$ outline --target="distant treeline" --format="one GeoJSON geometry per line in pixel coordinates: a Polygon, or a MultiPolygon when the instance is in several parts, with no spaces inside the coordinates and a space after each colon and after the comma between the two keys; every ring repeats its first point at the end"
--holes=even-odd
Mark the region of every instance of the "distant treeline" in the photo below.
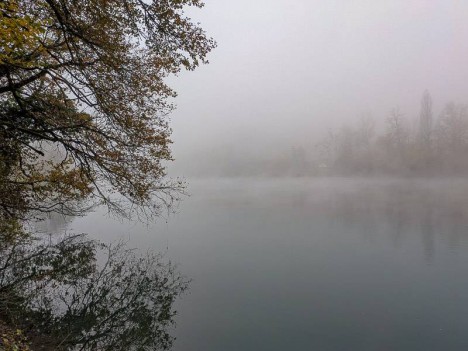
{"type": "MultiPolygon", "coordinates": [[[[250,155],[232,150],[225,150],[205,171],[212,174],[222,176],[355,176],[378,175],[415,176],[437,176],[441,175],[454,176],[468,174],[468,106],[448,102],[439,113],[434,113],[430,94],[426,90],[422,97],[419,115],[408,118],[397,108],[390,111],[381,125],[377,128],[373,119],[368,116],[363,117],[352,125],[348,125],[336,130],[331,130],[315,141],[308,141],[308,147],[297,146],[281,154],[263,155],[250,155]]],[[[302,145],[299,139],[296,145],[302,145]]]]}
{"type": "Polygon", "coordinates": [[[468,174],[468,110],[466,105],[460,105],[448,102],[435,119],[430,95],[427,91],[423,94],[419,116],[411,121],[406,119],[398,109],[393,109],[386,118],[384,129],[380,134],[376,134],[373,120],[369,118],[362,118],[356,127],[345,127],[337,132],[330,131],[317,145],[315,161],[307,161],[304,156],[305,166],[309,174],[342,175],[389,174],[402,175],[453,175],[468,174]]]}

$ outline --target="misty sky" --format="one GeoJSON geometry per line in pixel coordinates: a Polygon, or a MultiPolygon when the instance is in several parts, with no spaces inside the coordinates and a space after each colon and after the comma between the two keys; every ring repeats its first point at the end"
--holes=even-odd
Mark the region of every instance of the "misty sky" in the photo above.
{"type": "Polygon", "coordinates": [[[189,11],[192,18],[201,22],[203,28],[218,41],[218,46],[209,57],[211,63],[193,72],[183,73],[169,84],[179,93],[176,103],[178,108],[172,115],[174,157],[183,162],[209,147],[230,146],[245,150],[253,148],[257,150],[311,143],[315,137],[329,127],[337,127],[346,122],[356,120],[361,113],[371,114],[376,121],[383,121],[391,108],[399,106],[409,120],[418,114],[420,97],[427,88],[433,97],[436,115],[448,100],[468,104],[468,1],[394,0],[342,1],[280,0],[207,0],[203,10],[189,11]]]}

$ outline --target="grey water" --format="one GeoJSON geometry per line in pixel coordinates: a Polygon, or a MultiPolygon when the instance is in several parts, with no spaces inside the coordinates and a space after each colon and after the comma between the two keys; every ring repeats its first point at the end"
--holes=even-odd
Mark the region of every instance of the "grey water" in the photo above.
{"type": "Polygon", "coordinates": [[[75,232],[86,232],[106,242],[124,237],[131,246],[162,251],[191,282],[189,291],[178,303],[175,351],[350,350],[468,350],[468,179],[429,180],[407,179],[336,179],[279,178],[275,179],[215,179],[191,180],[189,190],[191,196],[184,199],[176,213],[149,225],[117,221],[98,211],[72,221],[67,230],[75,232]]]}

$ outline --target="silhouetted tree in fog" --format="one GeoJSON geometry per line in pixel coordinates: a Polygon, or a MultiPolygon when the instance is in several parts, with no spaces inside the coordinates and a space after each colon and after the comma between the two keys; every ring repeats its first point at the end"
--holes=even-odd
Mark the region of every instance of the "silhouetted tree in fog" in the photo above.
{"type": "Polygon", "coordinates": [[[464,169],[466,170],[468,165],[468,160],[466,156],[468,151],[468,111],[467,106],[450,103],[445,106],[440,116],[435,131],[436,153],[439,166],[446,171],[451,170],[455,172],[459,172],[464,169]]]}
{"type": "Polygon", "coordinates": [[[410,149],[410,134],[407,128],[403,115],[398,108],[394,108],[390,113],[386,120],[385,134],[381,139],[381,143],[384,152],[381,155],[381,165],[385,164],[386,169],[390,168],[394,171],[408,168],[408,162],[410,157],[409,153],[410,149]]]}
{"type": "Polygon", "coordinates": [[[428,91],[426,90],[423,95],[421,102],[421,107],[419,119],[419,124],[418,143],[420,155],[420,159],[421,165],[424,169],[429,167],[429,163],[431,162],[432,152],[432,143],[433,121],[432,103],[432,99],[428,91]]]}

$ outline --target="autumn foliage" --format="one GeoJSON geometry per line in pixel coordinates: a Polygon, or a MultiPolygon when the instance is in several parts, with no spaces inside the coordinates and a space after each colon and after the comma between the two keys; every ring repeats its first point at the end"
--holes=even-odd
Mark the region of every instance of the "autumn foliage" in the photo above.
{"type": "Polygon", "coordinates": [[[131,0],[7,0],[0,3],[0,209],[3,218],[24,217],[28,213],[58,212],[71,214],[83,212],[83,199],[107,204],[111,209],[125,213],[117,199],[126,199],[128,204],[147,213],[157,213],[163,203],[169,204],[173,195],[181,186],[180,182],[166,180],[164,162],[172,159],[169,147],[171,131],[166,116],[173,108],[171,100],[175,93],[165,82],[166,77],[177,73],[182,69],[192,70],[200,64],[207,62],[206,57],[215,44],[198,25],[184,15],[185,6],[202,7],[203,3],[198,0],[171,0],[153,1],[131,0]]]}
{"type": "Polygon", "coordinates": [[[7,350],[144,350],[168,349],[172,346],[173,301],[188,285],[162,257],[154,254],[139,255],[122,244],[106,245],[79,235],[50,239],[28,230],[27,220],[53,212],[68,215],[83,215],[91,205],[103,204],[120,215],[142,214],[151,215],[170,205],[184,184],[166,178],[165,162],[171,160],[169,127],[167,117],[173,108],[171,101],[175,94],[164,80],[184,69],[191,70],[206,62],[206,56],[216,44],[183,13],[187,6],[202,7],[203,3],[196,0],[3,0],[0,4],[0,350],[7,350]]]}

